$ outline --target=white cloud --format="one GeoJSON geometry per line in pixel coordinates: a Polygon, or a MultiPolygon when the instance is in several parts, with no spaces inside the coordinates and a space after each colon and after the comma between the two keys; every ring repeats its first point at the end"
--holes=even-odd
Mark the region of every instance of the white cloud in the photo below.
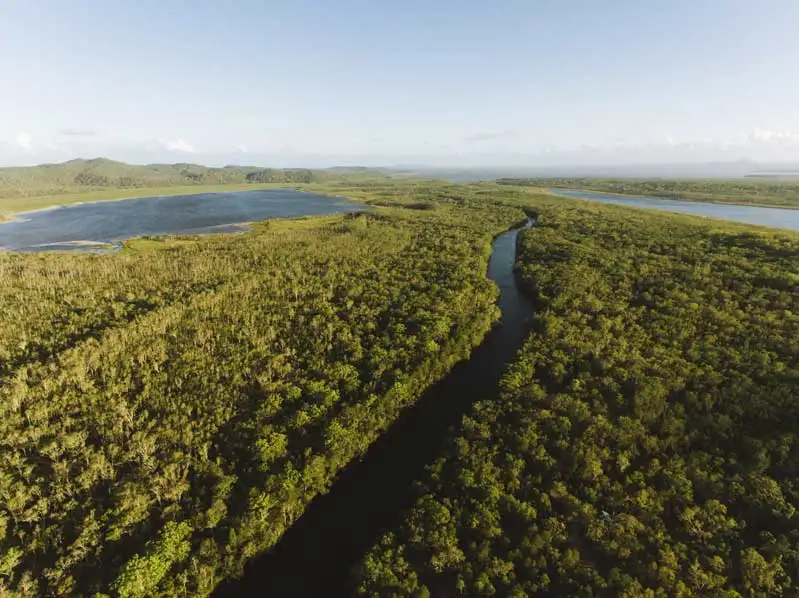
{"type": "Polygon", "coordinates": [[[15,140],[18,146],[25,150],[30,150],[32,146],[33,141],[31,136],[25,132],[21,131],[17,133],[15,140]]]}
{"type": "Polygon", "coordinates": [[[173,139],[175,140],[161,138],[156,141],[164,148],[169,151],[189,153],[195,153],[195,148],[184,139],[173,139]]]}
{"type": "Polygon", "coordinates": [[[60,136],[77,137],[93,137],[97,135],[97,133],[94,129],[88,128],[68,128],[59,130],[58,133],[60,136]]]}
{"type": "Polygon", "coordinates": [[[799,133],[787,131],[775,131],[760,129],[756,129],[750,134],[749,139],[756,142],[781,143],[792,143],[799,142],[799,133]]]}
{"type": "Polygon", "coordinates": [[[245,146],[241,144],[237,144],[236,147],[237,151],[241,153],[248,153],[248,148],[245,146]]]}
{"type": "Polygon", "coordinates": [[[506,139],[513,139],[518,137],[518,132],[513,130],[500,131],[474,134],[464,138],[465,143],[478,143],[506,139]]]}

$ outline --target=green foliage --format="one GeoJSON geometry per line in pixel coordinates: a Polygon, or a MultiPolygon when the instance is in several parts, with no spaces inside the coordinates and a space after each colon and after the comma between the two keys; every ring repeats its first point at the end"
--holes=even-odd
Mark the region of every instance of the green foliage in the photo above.
{"type": "Polygon", "coordinates": [[[119,576],[111,586],[120,598],[137,598],[151,595],[172,566],[188,556],[190,548],[188,537],[191,532],[190,526],[185,523],[168,522],[155,541],[147,542],[144,555],[136,555],[123,566],[119,576]]]}
{"type": "Polygon", "coordinates": [[[38,196],[108,187],[118,189],[195,185],[199,184],[216,185],[255,182],[263,183],[274,182],[308,182],[325,179],[323,171],[264,169],[252,167],[229,166],[218,168],[189,164],[167,164],[135,165],[100,158],[89,160],[78,159],[63,163],[28,167],[0,168],[0,197],[38,196]]]}
{"type": "Polygon", "coordinates": [[[359,594],[369,596],[412,596],[424,585],[435,595],[502,596],[758,596],[795,595],[799,588],[798,507],[799,439],[797,435],[799,367],[798,235],[684,217],[531,195],[530,206],[539,214],[538,225],[522,234],[518,257],[520,282],[536,303],[534,330],[502,382],[499,399],[477,403],[421,484],[419,499],[400,524],[368,553],[359,572],[359,594]]]}
{"type": "MultiPolygon", "coordinates": [[[[159,243],[132,243],[132,249],[113,255],[0,254],[0,516],[0,593],[20,596],[116,594],[130,596],[206,596],[221,579],[238,574],[249,557],[272,546],[315,496],[327,490],[335,473],[360,454],[429,385],[470,352],[497,319],[496,288],[485,277],[491,237],[520,219],[517,190],[496,191],[443,184],[399,185],[389,183],[330,184],[329,192],[390,205],[367,213],[263,223],[245,235],[190,237],[159,243]],[[435,211],[402,207],[432,202],[435,211]]],[[[442,563],[454,559],[443,546],[442,563]]]]}
{"type": "Polygon", "coordinates": [[[284,170],[272,169],[261,169],[256,171],[247,173],[246,178],[247,182],[264,183],[293,183],[297,182],[306,183],[314,182],[324,178],[320,173],[305,169],[288,169],[284,170]]]}
{"type": "Polygon", "coordinates": [[[722,180],[616,179],[570,178],[537,178],[535,179],[504,179],[497,181],[501,184],[528,186],[547,188],[563,188],[582,189],[616,194],[660,197],[677,200],[771,206],[787,208],[799,208],[799,181],[759,181],[748,179],[722,180]]]}

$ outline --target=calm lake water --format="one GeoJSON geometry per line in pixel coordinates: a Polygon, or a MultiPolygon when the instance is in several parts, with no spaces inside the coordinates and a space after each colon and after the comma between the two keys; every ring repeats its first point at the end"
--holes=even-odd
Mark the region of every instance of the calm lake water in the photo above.
{"type": "Polygon", "coordinates": [[[799,231],[799,210],[707,203],[694,202],[633,196],[621,196],[589,191],[565,189],[549,189],[552,193],[563,196],[619,205],[675,212],[709,217],[719,219],[744,223],[799,231]]]}
{"type": "Polygon", "coordinates": [[[204,234],[247,230],[240,224],[272,218],[281,218],[354,212],[366,207],[342,199],[286,189],[269,189],[237,192],[208,193],[163,197],[153,197],[88,203],[18,214],[19,221],[0,223],[0,248],[9,250],[36,251],[56,249],[88,249],[89,245],[70,244],[85,241],[101,244],[143,236],[155,236],[171,234],[204,234]]]}

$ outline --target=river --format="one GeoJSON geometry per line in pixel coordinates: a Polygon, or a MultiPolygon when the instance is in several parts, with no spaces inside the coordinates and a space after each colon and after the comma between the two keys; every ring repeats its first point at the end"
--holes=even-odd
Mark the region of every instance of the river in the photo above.
{"type": "Polygon", "coordinates": [[[328,493],[313,500],[303,515],[291,526],[273,549],[249,562],[242,579],[222,584],[213,595],[217,598],[256,596],[273,597],[333,598],[351,594],[351,570],[382,534],[400,523],[403,511],[411,507],[415,499],[413,484],[424,476],[424,468],[439,456],[448,428],[457,424],[475,401],[496,396],[499,380],[526,338],[533,312],[531,304],[516,285],[514,269],[518,229],[513,229],[494,238],[487,276],[501,289],[498,304],[501,311],[500,321],[466,360],[455,365],[448,375],[427,390],[369,449],[362,459],[347,466],[337,477],[328,493]]]}
{"type": "Polygon", "coordinates": [[[682,213],[749,224],[799,231],[799,210],[713,203],[694,202],[637,196],[624,196],[590,191],[567,189],[549,189],[554,194],[562,196],[618,205],[682,213]]]}
{"type": "MultiPolygon", "coordinates": [[[[533,310],[532,305],[517,286],[514,271],[517,230],[511,230],[495,238],[487,275],[499,286],[501,320],[469,358],[457,364],[446,377],[426,391],[369,449],[363,459],[347,466],[337,477],[329,493],[313,500],[303,515],[287,531],[275,547],[249,563],[241,579],[220,584],[214,598],[299,596],[327,598],[352,595],[352,570],[383,533],[400,525],[402,515],[415,501],[414,482],[423,478],[425,468],[439,456],[449,428],[457,425],[475,401],[496,396],[500,378],[526,338],[533,310]]],[[[571,190],[555,190],[561,195],[601,202],[686,213],[767,226],[799,229],[799,211],[676,201],[641,197],[627,197],[571,190]]]]}

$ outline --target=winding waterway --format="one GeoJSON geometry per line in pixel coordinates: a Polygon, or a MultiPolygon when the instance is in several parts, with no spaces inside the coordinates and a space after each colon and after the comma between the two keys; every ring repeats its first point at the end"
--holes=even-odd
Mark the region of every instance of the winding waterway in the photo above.
{"type": "Polygon", "coordinates": [[[591,191],[558,188],[549,190],[556,195],[605,203],[695,215],[749,224],[794,230],[799,231],[799,210],[753,206],[673,200],[662,198],[617,195],[591,191]]]}
{"type": "Polygon", "coordinates": [[[499,380],[526,338],[533,312],[531,304],[517,286],[514,270],[518,229],[512,229],[494,239],[487,275],[501,289],[498,304],[501,311],[501,320],[467,359],[457,364],[447,376],[427,390],[369,449],[363,458],[345,468],[339,475],[328,493],[313,500],[301,518],[291,526],[273,549],[248,564],[242,579],[221,585],[213,595],[217,598],[250,596],[275,597],[332,598],[351,594],[351,570],[383,533],[400,523],[403,511],[411,507],[414,500],[413,483],[423,477],[425,467],[439,455],[448,429],[457,424],[475,401],[490,398],[496,394],[499,380]]]}

